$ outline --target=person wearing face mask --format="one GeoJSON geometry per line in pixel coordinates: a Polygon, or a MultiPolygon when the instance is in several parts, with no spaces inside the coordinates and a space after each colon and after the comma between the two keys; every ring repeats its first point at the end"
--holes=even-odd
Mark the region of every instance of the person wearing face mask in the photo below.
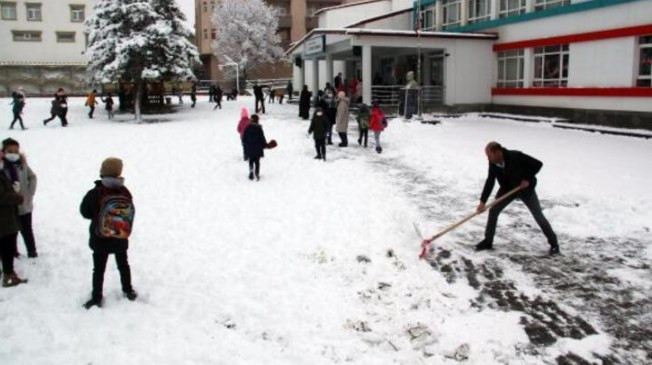
{"type": "MultiPolygon", "coordinates": [[[[18,276],[14,270],[14,259],[17,236],[19,230],[18,207],[23,201],[23,197],[17,192],[10,180],[4,173],[0,173],[0,255],[2,263],[2,283],[3,287],[11,287],[27,282],[18,276]]],[[[0,149],[0,168],[4,168],[4,155],[0,149]]]]}
{"type": "Polygon", "coordinates": [[[329,122],[326,116],[323,111],[323,107],[318,107],[311,121],[310,128],[309,126],[308,134],[312,133],[314,138],[317,154],[314,159],[321,159],[326,162],[326,137],[328,129],[329,122]]]}
{"type": "MultiPolygon", "coordinates": [[[[38,257],[35,240],[32,228],[32,222],[33,200],[37,185],[37,177],[28,164],[24,155],[20,154],[20,146],[17,140],[7,138],[2,143],[4,156],[3,160],[4,164],[3,170],[5,175],[10,181],[15,191],[23,196],[23,202],[18,206],[18,210],[20,226],[20,232],[26,247],[29,259],[38,257]]],[[[18,251],[16,247],[14,255],[18,256],[18,251]]]]}

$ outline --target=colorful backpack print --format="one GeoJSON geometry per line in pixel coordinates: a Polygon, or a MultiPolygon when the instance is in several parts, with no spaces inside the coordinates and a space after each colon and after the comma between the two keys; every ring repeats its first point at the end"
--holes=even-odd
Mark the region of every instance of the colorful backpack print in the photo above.
{"type": "Polygon", "coordinates": [[[96,229],[96,234],[101,237],[106,238],[127,239],[131,233],[135,214],[135,210],[131,196],[128,191],[124,188],[117,190],[104,188],[100,188],[99,211],[96,229]]]}

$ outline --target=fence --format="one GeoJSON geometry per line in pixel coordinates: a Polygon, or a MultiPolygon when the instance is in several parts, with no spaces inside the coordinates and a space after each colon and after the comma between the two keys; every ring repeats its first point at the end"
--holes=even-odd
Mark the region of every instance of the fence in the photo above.
{"type": "MultiPolygon", "coordinates": [[[[402,109],[402,105],[406,102],[406,89],[404,85],[391,85],[387,86],[381,85],[374,85],[372,88],[372,100],[379,100],[381,106],[391,109],[393,108],[402,109]]],[[[423,86],[418,89],[418,96],[422,110],[443,105],[444,103],[444,86],[423,86]]]]}

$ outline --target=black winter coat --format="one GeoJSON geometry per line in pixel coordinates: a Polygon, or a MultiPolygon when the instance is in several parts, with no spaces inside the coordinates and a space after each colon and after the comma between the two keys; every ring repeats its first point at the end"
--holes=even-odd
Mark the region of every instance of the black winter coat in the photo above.
{"type": "MultiPolygon", "coordinates": [[[[80,212],[83,217],[91,220],[89,228],[90,235],[89,242],[89,246],[93,251],[113,253],[126,251],[128,248],[128,239],[107,238],[98,236],[96,233],[96,227],[100,209],[99,194],[99,188],[103,183],[99,180],[95,182],[95,187],[87,192],[82,201],[80,208],[80,212]]],[[[131,193],[127,190],[127,192],[131,198],[131,193]]],[[[122,187],[119,189],[127,189],[126,187],[122,187]]]]}
{"type": "Polygon", "coordinates": [[[493,163],[489,163],[488,175],[480,199],[483,203],[487,201],[494,187],[495,180],[498,180],[500,187],[496,196],[498,198],[519,185],[524,180],[529,181],[529,186],[519,194],[523,196],[528,196],[534,191],[537,181],[535,176],[543,166],[542,162],[528,155],[516,150],[509,150],[502,148],[505,166],[502,169],[493,163]]]}
{"type": "Polygon", "coordinates": [[[264,157],[264,150],[267,146],[267,142],[262,128],[259,124],[250,123],[245,130],[242,140],[244,147],[245,155],[250,159],[254,159],[264,157]]]}
{"type": "Polygon", "coordinates": [[[311,94],[309,91],[305,89],[301,91],[299,103],[299,116],[304,119],[309,119],[310,102],[311,94]]]}
{"type": "Polygon", "coordinates": [[[0,238],[13,234],[19,231],[18,206],[20,203],[20,196],[15,191],[9,178],[0,169],[0,238]]]}
{"type": "Polygon", "coordinates": [[[327,131],[328,129],[329,123],[328,119],[325,114],[322,113],[322,115],[315,114],[312,119],[308,132],[309,134],[312,133],[315,140],[320,140],[326,138],[327,131]]]}

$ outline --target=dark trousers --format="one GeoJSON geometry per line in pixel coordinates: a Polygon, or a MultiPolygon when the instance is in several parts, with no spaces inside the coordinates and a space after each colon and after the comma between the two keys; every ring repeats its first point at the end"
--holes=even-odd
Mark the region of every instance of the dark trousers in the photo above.
{"type": "Polygon", "coordinates": [[[32,212],[19,216],[21,227],[20,232],[24,242],[27,252],[30,257],[36,256],[37,252],[35,244],[35,240],[32,228],[32,212]]]}
{"type": "Polygon", "coordinates": [[[264,97],[262,98],[256,97],[255,100],[255,109],[256,113],[259,113],[259,111],[262,111],[263,114],[265,114],[265,108],[264,97]],[[261,106],[259,109],[259,102],[261,106]]]}
{"type": "Polygon", "coordinates": [[[548,221],[543,214],[536,191],[532,191],[532,193],[525,196],[519,195],[512,196],[503,201],[490,209],[485,234],[485,241],[492,244],[496,228],[498,217],[504,208],[517,198],[520,198],[522,202],[526,205],[529,210],[542,231],[547,238],[550,245],[557,245],[557,238],[548,221]]]}
{"type": "Polygon", "coordinates": [[[367,147],[368,137],[368,129],[366,128],[360,128],[359,134],[359,138],[358,140],[359,144],[362,144],[363,142],[364,147],[367,147]]]}
{"type": "Polygon", "coordinates": [[[68,123],[67,118],[68,109],[66,108],[59,112],[58,116],[61,121],[62,126],[67,126],[68,123]]]}
{"type": "Polygon", "coordinates": [[[219,106],[219,109],[222,109],[221,104],[221,98],[215,98],[216,106],[215,105],[214,110],[218,108],[219,106]]]}
{"type": "Polygon", "coordinates": [[[341,142],[339,145],[340,147],[344,147],[348,146],[348,140],[347,133],[345,132],[338,132],[338,134],[341,140],[341,142]]]}
{"type": "Polygon", "coordinates": [[[57,115],[55,114],[51,114],[51,117],[44,120],[44,124],[46,124],[56,118],[57,115]]]}
{"type": "Polygon", "coordinates": [[[11,124],[10,128],[13,129],[14,125],[16,121],[19,121],[20,125],[22,129],[25,129],[22,118],[20,115],[20,112],[14,112],[14,118],[11,124]]]}
{"type": "Polygon", "coordinates": [[[279,98],[279,104],[282,104],[284,99],[284,95],[280,95],[279,98]]]}
{"type": "Polygon", "coordinates": [[[17,233],[14,233],[0,238],[0,252],[2,264],[2,270],[5,275],[14,273],[14,258],[15,250],[17,239],[17,233]]]}
{"type": "Polygon", "coordinates": [[[321,138],[319,139],[315,139],[315,146],[317,154],[317,157],[322,159],[325,160],[326,158],[326,140],[325,138],[321,138]]]}
{"type": "Polygon", "coordinates": [[[252,158],[250,156],[249,161],[249,167],[250,173],[253,172],[255,172],[255,176],[257,176],[257,178],[260,174],[260,157],[252,158]]]}
{"type": "MultiPolygon", "coordinates": [[[[102,252],[94,251],[93,256],[94,267],[93,274],[93,285],[92,298],[99,300],[103,297],[103,288],[104,274],[109,256],[109,252],[102,252]]],[[[114,254],[120,277],[122,289],[123,292],[132,292],[130,268],[128,262],[127,250],[122,252],[118,252],[114,254]]]]}
{"type": "Polygon", "coordinates": [[[95,106],[90,106],[90,110],[88,116],[90,117],[88,118],[93,118],[93,115],[95,110],[95,106]]]}
{"type": "Polygon", "coordinates": [[[329,123],[327,133],[327,143],[332,145],[332,136],[334,123],[329,123]]]}

